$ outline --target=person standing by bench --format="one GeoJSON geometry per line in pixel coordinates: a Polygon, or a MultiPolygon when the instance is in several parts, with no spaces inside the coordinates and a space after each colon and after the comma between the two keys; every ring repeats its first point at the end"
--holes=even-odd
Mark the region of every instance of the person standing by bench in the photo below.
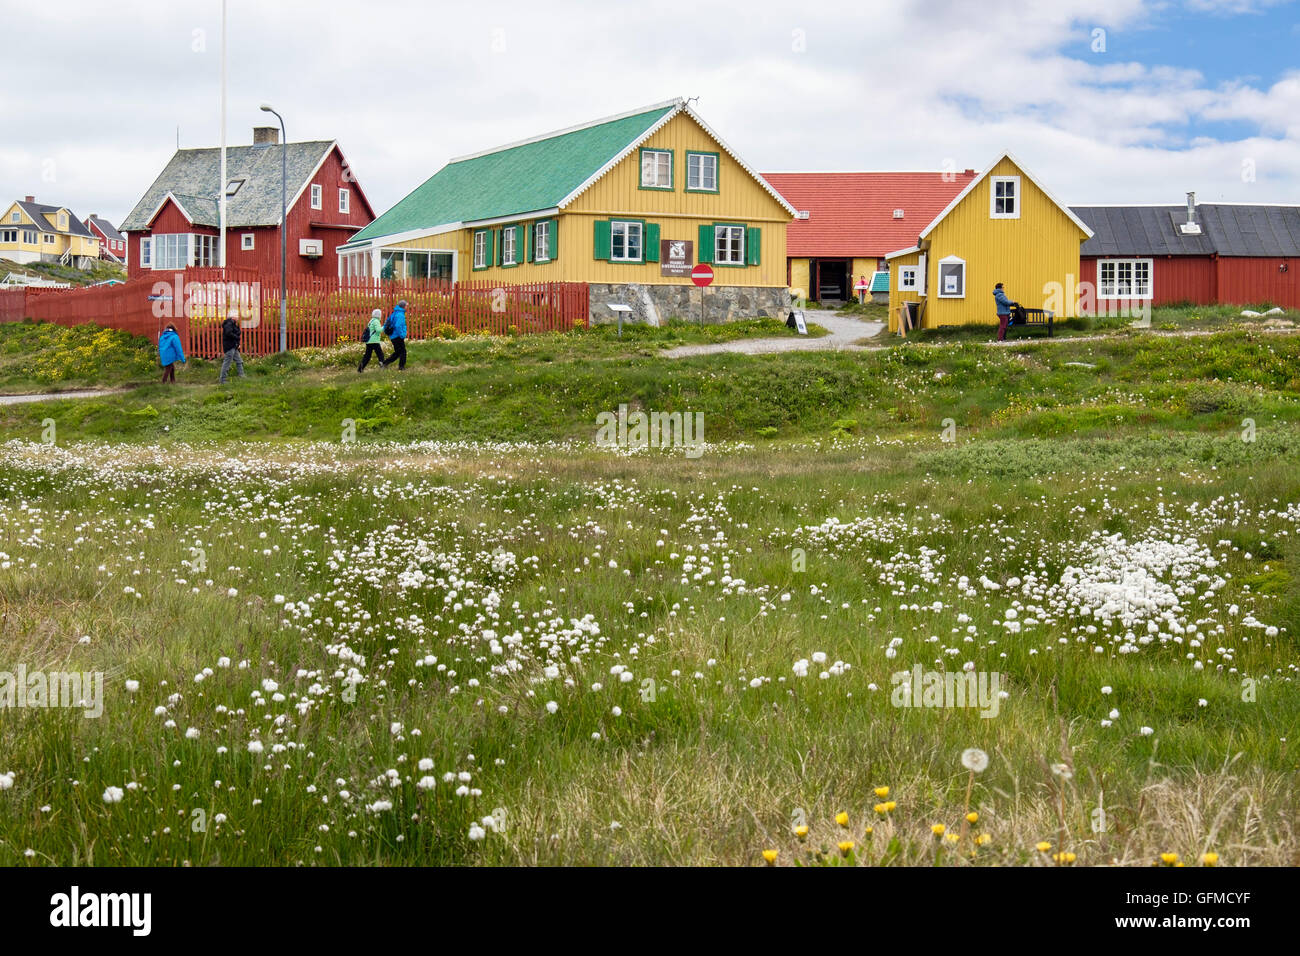
{"type": "Polygon", "coordinates": [[[1017,305],[1010,300],[1005,293],[1003,283],[998,281],[993,292],[996,305],[996,313],[998,320],[998,330],[997,337],[998,341],[1005,341],[1013,307],[1017,305]]]}

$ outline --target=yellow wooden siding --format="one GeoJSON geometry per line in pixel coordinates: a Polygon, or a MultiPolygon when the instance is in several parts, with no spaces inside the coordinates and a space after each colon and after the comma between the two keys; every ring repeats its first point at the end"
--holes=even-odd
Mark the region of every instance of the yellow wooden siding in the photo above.
{"type": "Polygon", "coordinates": [[[802,291],[804,299],[806,298],[809,286],[810,276],[809,260],[805,258],[790,259],[789,274],[789,280],[790,288],[802,291]]]}
{"type": "MultiPolygon", "coordinates": [[[[1028,308],[1052,307],[1060,318],[1077,315],[1077,301],[1063,301],[1059,290],[1053,298],[1052,283],[1064,287],[1072,275],[1077,278],[1080,246],[1087,235],[1009,159],[1004,158],[934,229],[926,239],[926,302],[924,325],[997,324],[992,288],[1001,281],[1009,298],[1028,308]],[[993,176],[1020,176],[1020,218],[996,219],[989,217],[993,176]],[[953,255],[966,261],[966,285],[964,298],[941,298],[938,294],[938,262],[953,255]]],[[[890,326],[895,329],[897,309],[902,299],[896,289],[896,277],[899,264],[916,262],[915,254],[890,260],[891,274],[890,326]]]]}
{"type": "MultiPolygon", "coordinates": [[[[890,331],[898,331],[898,314],[903,302],[925,302],[926,298],[913,291],[901,292],[898,288],[899,275],[901,266],[910,266],[918,264],[920,252],[913,253],[889,259],[890,282],[889,289],[889,310],[888,317],[890,331]]],[[[925,319],[929,319],[928,310],[925,319]]]]}

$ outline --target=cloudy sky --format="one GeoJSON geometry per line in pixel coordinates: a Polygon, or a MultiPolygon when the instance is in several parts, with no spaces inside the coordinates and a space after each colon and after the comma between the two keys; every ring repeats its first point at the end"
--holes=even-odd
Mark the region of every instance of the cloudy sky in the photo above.
{"type": "MultiPolygon", "coordinates": [[[[291,139],[337,139],[377,212],[384,211],[454,156],[679,96],[697,97],[696,110],[751,164],[762,170],[984,168],[1002,149],[1010,149],[1066,202],[1180,202],[1190,188],[1203,200],[1300,202],[1300,71],[1292,54],[1300,40],[1300,8],[1290,0],[732,0],[477,2],[229,0],[229,144],[247,144],[266,100],[284,113],[291,139]]],[[[29,194],[120,222],[180,144],[185,147],[217,145],[219,129],[220,0],[4,2],[4,33],[30,52],[18,60],[36,69],[27,83],[0,83],[0,200],[29,194]]]]}

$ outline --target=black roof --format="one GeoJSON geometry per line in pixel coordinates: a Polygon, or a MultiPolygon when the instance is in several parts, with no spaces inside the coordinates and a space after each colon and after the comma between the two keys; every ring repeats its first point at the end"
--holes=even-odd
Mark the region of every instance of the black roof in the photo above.
{"type": "Polygon", "coordinates": [[[1184,235],[1178,227],[1187,221],[1186,206],[1074,206],[1071,210],[1095,232],[1081,247],[1082,256],[1150,256],[1211,255],[1249,257],[1300,256],[1300,206],[1202,203],[1196,206],[1196,219],[1202,229],[1199,235],[1184,235]]]}

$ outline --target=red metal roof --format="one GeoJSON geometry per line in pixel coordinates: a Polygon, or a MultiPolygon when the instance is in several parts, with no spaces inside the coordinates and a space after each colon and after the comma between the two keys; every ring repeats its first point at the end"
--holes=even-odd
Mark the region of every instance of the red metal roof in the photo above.
{"type": "Polygon", "coordinates": [[[978,175],[973,169],[950,174],[947,182],[942,172],[800,172],[762,174],[766,180],[797,210],[810,212],[810,219],[797,219],[789,224],[787,234],[787,257],[883,257],[886,253],[914,245],[920,232],[978,175]],[[894,218],[894,209],[903,209],[903,219],[894,218]]]}

